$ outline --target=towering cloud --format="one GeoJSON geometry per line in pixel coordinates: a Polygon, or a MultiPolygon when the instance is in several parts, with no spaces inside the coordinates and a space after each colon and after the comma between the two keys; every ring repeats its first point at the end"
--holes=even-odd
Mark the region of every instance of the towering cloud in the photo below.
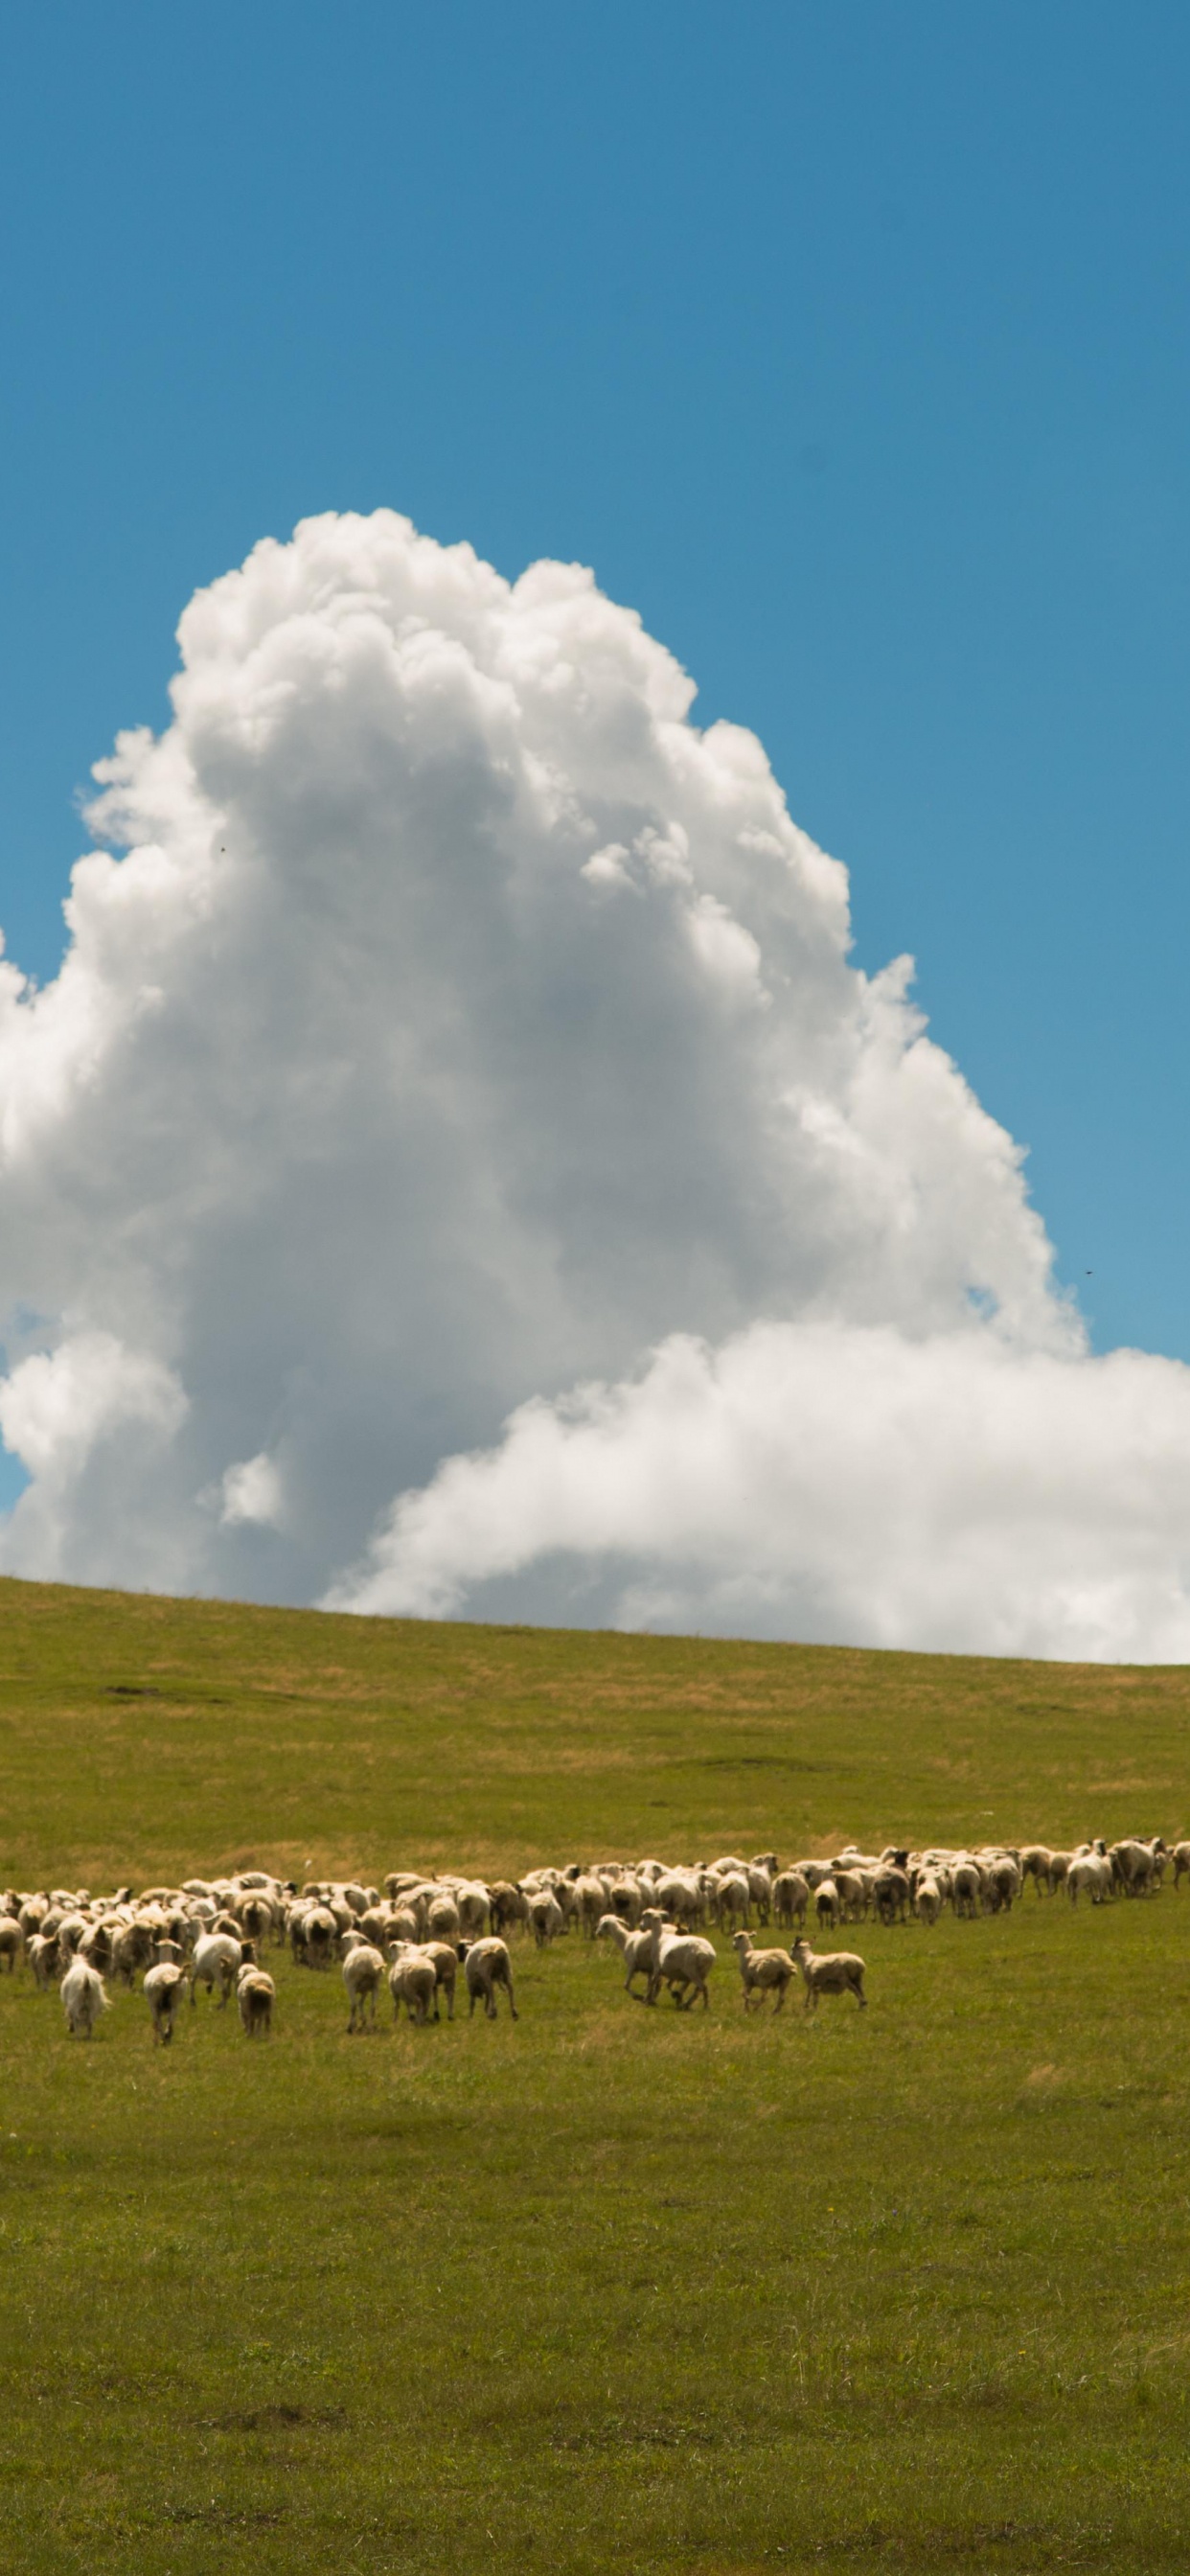
{"type": "Polygon", "coordinates": [[[849,964],[846,875],[795,828],[754,736],[688,721],[693,688],[668,654],[578,568],[541,563],[511,586],[464,547],[441,548],[384,514],[311,520],[190,603],[167,733],[126,735],[99,774],[94,850],[74,869],[63,970],[41,993],[0,967],[0,1276],[8,1357],[0,1429],[33,1478],[3,1534],[3,1562],[20,1571],[364,1606],[635,1619],[841,1637],[1088,1653],[1183,1653],[1190,1626],[1181,1544],[1189,1482],[1190,1373],[1134,1354],[1089,1360],[1008,1137],[983,1111],[908,1001],[905,960],[870,981],[849,964]]]}

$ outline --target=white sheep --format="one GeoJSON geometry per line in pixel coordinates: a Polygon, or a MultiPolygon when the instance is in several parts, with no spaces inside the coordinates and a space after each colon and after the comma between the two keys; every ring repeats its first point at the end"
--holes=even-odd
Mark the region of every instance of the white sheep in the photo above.
{"type": "Polygon", "coordinates": [[[430,2008],[436,1999],[437,1979],[435,1964],[420,1949],[408,1943],[400,1942],[391,1945],[387,1980],[393,2001],[395,2019],[399,2020],[401,2004],[405,2004],[408,2019],[423,2024],[429,2020],[430,2008]]]}
{"type": "Polygon", "coordinates": [[[807,1880],[800,1871],[791,1869],[778,1873],[773,1883],[773,1906],[778,1924],[786,1926],[804,1922],[811,1892],[807,1880]]]}
{"type": "Polygon", "coordinates": [[[101,2014],[109,2008],[103,1980],[97,1971],[76,1957],[69,1966],[61,1982],[60,1991],[68,2031],[71,2036],[89,2038],[101,2014]]]}
{"type": "Polygon", "coordinates": [[[791,1946],[791,1957],[801,1972],[806,1988],[805,2011],[816,2010],[821,1993],[853,1992],[861,2009],[867,2007],[863,1987],[865,1964],[857,1955],[844,1952],[815,1954],[803,1937],[791,1946]]]}
{"type": "Polygon", "coordinates": [[[621,1950],[626,1966],[625,1991],[634,1992],[634,1979],[639,1975],[650,1976],[652,1961],[652,1934],[642,1929],[631,1931],[617,1915],[609,1912],[602,1917],[597,1929],[597,1937],[612,1939],[621,1950]]]}
{"type": "Polygon", "coordinates": [[[942,1891],[937,1877],[931,1872],[923,1870],[917,1878],[913,1902],[918,1919],[929,1927],[937,1923],[942,1907],[942,1891]]]}
{"type": "Polygon", "coordinates": [[[826,1877],[820,1881],[814,1892],[813,1903],[816,1920],[820,1929],[827,1927],[834,1929],[838,1923],[840,1908],[839,1890],[833,1877],[826,1877]]]}
{"type": "Polygon", "coordinates": [[[272,2009],[276,1993],[274,1979],[251,1961],[240,1968],[236,1981],[237,2000],[241,2022],[247,2039],[270,2035],[272,2009]]]}
{"type": "Polygon", "coordinates": [[[501,1985],[507,1991],[511,2016],[515,2022],[519,2017],[516,2010],[510,1959],[506,1944],[500,1939],[491,1936],[466,1947],[462,1953],[469,2000],[469,2019],[478,2001],[482,2000],[486,2017],[497,2019],[496,1990],[501,1985]]]}
{"type": "Polygon", "coordinates": [[[763,2009],[764,1992],[775,1989],[777,2013],[784,2008],[787,1987],[797,1974],[796,1965],[788,1953],[780,1949],[757,1949],[752,1946],[749,1934],[741,1930],[734,1935],[733,1943],[737,1956],[744,1989],[743,1998],[745,2011],[750,2010],[754,1998],[758,2008],[763,2009]]]}
{"type": "Polygon", "coordinates": [[[353,1942],[343,1961],[342,1974],[350,2005],[348,2034],[364,2030],[366,2007],[373,2029],[376,2021],[376,1997],[385,1974],[385,1961],[380,1951],[363,1938],[348,1936],[353,1942]]]}
{"type": "Polygon", "coordinates": [[[168,2045],[172,2042],[175,2011],[181,1999],[186,1983],[185,1969],[175,1961],[164,1960],[147,1969],[142,1989],[150,2009],[154,2045],[168,2045]]]}
{"type": "Polygon", "coordinates": [[[220,1988],[220,2007],[226,2006],[233,1984],[243,1963],[244,1945],[227,1933],[213,1933],[202,1936],[195,1945],[190,1968],[190,1997],[192,2008],[196,2003],[198,1985],[203,1984],[210,1993],[217,1983],[220,1988]]]}
{"type": "Polygon", "coordinates": [[[656,1907],[643,1912],[641,1929],[650,1935],[651,1946],[649,1987],[646,1999],[650,2004],[655,2004],[662,1983],[668,1983],[678,2009],[691,2009],[700,1995],[705,2009],[709,2008],[708,1979],[716,1964],[716,1954],[712,1942],[698,1935],[678,1931],[671,1927],[656,1907]]]}

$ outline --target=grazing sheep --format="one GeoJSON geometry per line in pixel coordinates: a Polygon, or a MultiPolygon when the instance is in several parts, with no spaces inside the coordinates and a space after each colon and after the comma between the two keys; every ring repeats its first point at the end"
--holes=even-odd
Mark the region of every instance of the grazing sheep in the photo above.
{"type": "Polygon", "coordinates": [[[853,1992],[860,2008],[867,2007],[863,1987],[865,1964],[857,1955],[843,1952],[816,1955],[802,1937],[792,1945],[790,1955],[802,1974],[806,1989],[805,2011],[817,2010],[820,1994],[853,1992]]]}
{"type": "Polygon", "coordinates": [[[713,1944],[703,1937],[678,1931],[668,1925],[659,1909],[653,1908],[643,1912],[641,1927],[651,1937],[650,1980],[646,2001],[655,2004],[662,1983],[668,1983],[678,2009],[691,2009],[700,1995],[705,2009],[709,2008],[708,1978],[717,1962],[713,1944]]]}
{"type": "Polygon", "coordinates": [[[1031,1878],[1034,1882],[1036,1895],[1040,1898],[1043,1880],[1048,1893],[1053,1894],[1053,1888],[1050,1878],[1050,1867],[1054,1856],[1047,1847],[1039,1845],[1027,1845],[1022,1848],[1019,1855],[1022,1878],[1022,1890],[1024,1881],[1031,1878]]]}
{"type": "Polygon", "coordinates": [[[814,1892],[813,1904],[816,1920],[820,1929],[824,1927],[836,1928],[840,1910],[839,1892],[833,1876],[822,1879],[814,1892]]]}
{"type": "Polygon", "coordinates": [[[240,1969],[236,1982],[237,1998],[241,2022],[247,2039],[270,2035],[272,2010],[276,1992],[274,1981],[270,1975],[250,1963],[240,1969]]]}
{"type": "Polygon", "coordinates": [[[460,1936],[460,1911],[455,1899],[448,1891],[440,1891],[429,1903],[425,1912],[425,1932],[427,1936],[439,1940],[457,1943],[460,1936]]]}
{"type": "Polygon", "coordinates": [[[1173,1849],[1172,1858],[1174,1873],[1174,1888],[1176,1894],[1179,1890],[1181,1877],[1190,1872],[1190,1840],[1178,1840],[1173,1849]]]}
{"type": "Polygon", "coordinates": [[[626,1965],[625,1990],[632,1994],[635,1976],[642,1974],[648,1978],[651,1972],[652,1952],[652,1934],[641,1929],[630,1931],[617,1914],[605,1913],[597,1928],[597,1937],[613,1939],[621,1950],[626,1965]]]}
{"type": "Polygon", "coordinates": [[[19,1922],[8,1914],[0,1919],[0,1961],[6,1962],[9,1975],[13,1974],[24,1945],[24,1941],[19,1922]]]}
{"type": "Polygon", "coordinates": [[[174,2016],[186,1984],[185,1969],[174,1961],[163,1961],[147,1969],[142,1989],[150,2009],[154,2044],[170,2045],[173,2036],[174,2016]]]}
{"type": "Polygon", "coordinates": [[[744,2011],[750,2010],[753,1999],[762,2011],[765,1991],[775,1990],[775,2012],[783,2010],[788,1985],[796,1977],[797,1969],[790,1955],[782,1949],[754,1949],[747,1932],[740,1930],[733,1938],[743,1984],[744,2011]]]}
{"type": "Polygon", "coordinates": [[[376,2021],[376,1997],[385,1973],[385,1961],[380,1951],[363,1939],[357,1936],[343,1961],[342,1974],[350,2005],[348,2034],[364,2030],[366,2006],[373,2029],[376,2021]]]}
{"type": "Polygon", "coordinates": [[[108,2009],[108,2001],[102,1977],[84,1961],[76,1957],[69,1966],[61,1983],[60,1990],[69,2036],[90,2039],[93,2029],[101,2014],[108,2009]]]}
{"type": "Polygon", "coordinates": [[[923,1871],[918,1879],[914,1895],[914,1908],[919,1920],[929,1926],[936,1924],[942,1908],[942,1893],[937,1879],[932,1873],[923,1871]]]}
{"type": "Polygon", "coordinates": [[[463,1962],[469,1998],[469,2018],[473,2015],[476,2003],[482,1999],[486,2018],[497,2019],[496,1989],[503,1985],[508,1995],[511,2018],[517,2021],[511,1965],[507,1947],[501,1939],[490,1936],[472,1945],[460,1945],[460,1956],[463,1962]]]}

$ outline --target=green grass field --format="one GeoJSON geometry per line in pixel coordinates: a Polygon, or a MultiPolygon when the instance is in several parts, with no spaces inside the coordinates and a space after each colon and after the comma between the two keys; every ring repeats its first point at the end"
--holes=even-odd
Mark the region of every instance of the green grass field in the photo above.
{"type": "MultiPolygon", "coordinates": [[[[20,2574],[292,2576],[321,2571],[617,2570],[1183,2568],[1190,2557],[1190,1898],[1091,1911],[1029,1898],[1007,1919],[846,1932],[868,1960],[870,2005],[745,2020],[734,1965],[722,1956],[707,2018],[628,2001],[617,1956],[568,1940],[543,1959],[515,1944],[521,2021],[393,2030],[349,2040],[342,1983],[277,1961],[276,2036],[249,2048],[231,2012],[187,2011],[172,2052],[153,2051],[144,2001],[120,1995],[92,2045],[67,2042],[57,1997],[0,1977],[0,2565],[20,2574]]],[[[1,1879],[13,1885],[138,1882],[257,1862],[295,1876],[445,1865],[515,1872],[533,1861],[825,1849],[841,1839],[1073,1839],[1190,1824],[1188,1675],[362,1620],[0,1585],[1,1879]]]]}

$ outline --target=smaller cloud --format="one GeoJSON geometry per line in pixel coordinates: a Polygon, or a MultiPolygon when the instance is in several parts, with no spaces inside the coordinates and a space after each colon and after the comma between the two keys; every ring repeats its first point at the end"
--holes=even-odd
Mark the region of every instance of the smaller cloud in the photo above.
{"type": "Polygon", "coordinates": [[[128,1350],[113,1334],[89,1331],[66,1339],[54,1352],[34,1354],[22,1361],[0,1385],[0,1437],[35,1478],[61,1484],[79,1475],[99,1442],[124,1426],[137,1425],[168,1437],[178,1429],[187,1411],[186,1396],[172,1373],[157,1360],[128,1350]]]}
{"type": "Polygon", "coordinates": [[[225,1472],[219,1490],[221,1497],[220,1525],[226,1527],[250,1523],[278,1527],[282,1516],[284,1499],[282,1483],[277,1467],[267,1453],[262,1452],[249,1459],[232,1465],[225,1472]]]}

